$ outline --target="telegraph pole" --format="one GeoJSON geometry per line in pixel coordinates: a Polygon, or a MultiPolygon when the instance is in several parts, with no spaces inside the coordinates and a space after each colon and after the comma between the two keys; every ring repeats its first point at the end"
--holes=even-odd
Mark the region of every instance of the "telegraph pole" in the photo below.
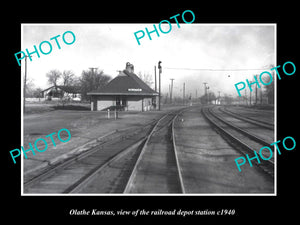
{"type": "Polygon", "coordinates": [[[249,91],[250,99],[250,107],[251,105],[251,91],[249,91]]]}
{"type": "MultiPolygon", "coordinates": [[[[255,105],[257,105],[257,85],[254,87],[256,87],[255,92],[255,105]]],[[[257,75],[255,75],[256,77],[257,79],[257,75]]]]}
{"type": "MultiPolygon", "coordinates": [[[[95,82],[96,83],[96,77],[94,76],[94,71],[95,69],[98,69],[94,67],[90,67],[89,69],[92,71],[92,76],[93,76],[93,87],[95,85],[96,88],[95,82]]],[[[97,89],[95,88],[95,89],[97,89]]]]}
{"type": "MultiPolygon", "coordinates": [[[[206,88],[207,83],[206,82],[202,83],[204,84],[204,87],[206,99],[207,99],[208,95],[207,97],[207,86],[206,88]]],[[[207,102],[208,104],[208,101],[207,102]]]]}
{"type": "Polygon", "coordinates": [[[209,85],[207,88],[207,101],[209,105],[209,85]]]}
{"type": "Polygon", "coordinates": [[[160,64],[163,62],[159,61],[158,63],[159,75],[159,112],[161,109],[161,78],[162,68],[160,64]]]}
{"type": "Polygon", "coordinates": [[[155,91],[157,91],[157,84],[156,71],[156,66],[154,66],[154,70],[155,82],[155,91]]]}
{"type": "MultiPolygon", "coordinates": [[[[27,79],[27,58],[30,56],[25,55],[25,74],[24,81],[23,96],[23,113],[25,113],[25,97],[26,93],[27,79]]],[[[33,57],[32,55],[31,57],[33,57]]]]}
{"type": "Polygon", "coordinates": [[[245,102],[247,106],[247,92],[245,88],[245,102]]]}
{"type": "Polygon", "coordinates": [[[26,90],[27,76],[27,57],[29,56],[25,55],[25,76],[24,80],[23,95],[23,115],[25,112],[25,98],[26,90]]]}
{"type": "Polygon", "coordinates": [[[185,105],[185,83],[183,83],[183,105],[185,105]]]}
{"type": "Polygon", "coordinates": [[[94,70],[98,68],[95,67],[91,67],[89,68],[92,72],[92,74],[94,74],[94,70]]]}
{"type": "MultiPolygon", "coordinates": [[[[169,83],[168,87],[168,91],[170,97],[171,95],[171,85],[169,83]]],[[[171,102],[171,97],[170,99],[170,104],[171,102]]]]}
{"type": "Polygon", "coordinates": [[[262,105],[263,98],[262,91],[262,87],[260,90],[261,97],[260,100],[260,104],[262,105]]]}
{"type": "Polygon", "coordinates": [[[173,80],[175,79],[171,78],[170,81],[171,79],[171,85],[170,98],[170,103],[172,103],[173,87],[173,80]]]}

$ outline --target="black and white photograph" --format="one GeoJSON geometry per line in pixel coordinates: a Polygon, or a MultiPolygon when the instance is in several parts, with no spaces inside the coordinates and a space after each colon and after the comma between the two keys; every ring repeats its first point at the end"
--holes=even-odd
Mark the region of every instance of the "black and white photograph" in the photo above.
{"type": "MultiPolygon", "coordinates": [[[[24,93],[23,110],[23,185],[23,194],[124,194],[219,195],[276,194],[276,152],[271,145],[275,140],[275,102],[276,91],[274,84],[277,78],[273,69],[276,64],[276,24],[188,24],[184,22],[177,24],[164,22],[158,26],[148,24],[22,24],[22,48],[28,53],[21,62],[24,93]],[[137,31],[148,34],[138,40],[139,35],[133,35],[137,31]]],[[[288,71],[294,68],[290,65],[286,65],[288,71]]]]}
{"type": "Polygon", "coordinates": [[[37,224],[45,223],[84,224],[239,224],[252,221],[259,224],[281,221],[296,221],[298,208],[296,204],[298,163],[297,138],[297,47],[297,21],[296,5],[284,2],[265,5],[261,2],[209,2],[205,4],[200,2],[193,6],[181,3],[157,4],[153,2],[114,2],[112,7],[107,2],[67,2],[63,3],[28,2],[5,8],[6,13],[2,17],[3,27],[2,64],[5,71],[2,75],[2,103],[3,151],[2,164],[5,177],[3,183],[4,221],[37,224]]]}

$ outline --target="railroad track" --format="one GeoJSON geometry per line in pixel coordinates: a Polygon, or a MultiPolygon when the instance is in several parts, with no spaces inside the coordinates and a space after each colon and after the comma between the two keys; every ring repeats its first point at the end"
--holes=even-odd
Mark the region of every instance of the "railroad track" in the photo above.
{"type": "Polygon", "coordinates": [[[231,127],[246,135],[250,138],[259,143],[265,146],[267,146],[274,141],[274,131],[273,129],[271,130],[267,128],[261,124],[254,123],[253,121],[248,121],[243,119],[242,116],[237,117],[228,113],[225,112],[222,107],[216,106],[215,106],[211,108],[211,111],[217,116],[231,127]]]}
{"type": "Polygon", "coordinates": [[[184,193],[185,191],[182,178],[180,166],[178,160],[174,135],[174,123],[176,118],[179,113],[176,113],[167,115],[160,120],[153,129],[147,139],[144,145],[126,186],[124,193],[184,193]]]}
{"type": "Polygon", "coordinates": [[[229,110],[225,107],[224,108],[220,108],[220,109],[222,112],[239,119],[249,123],[251,123],[258,126],[271,130],[274,130],[274,124],[264,121],[252,118],[252,117],[241,116],[241,115],[236,113],[229,110]]]}
{"type": "MultiPolygon", "coordinates": [[[[221,117],[216,114],[212,109],[212,107],[202,107],[202,113],[204,116],[222,136],[232,147],[239,151],[244,155],[248,154],[250,158],[255,157],[254,151],[258,152],[263,146],[269,146],[270,143],[268,143],[256,136],[243,129],[240,128],[225,120],[221,117]]],[[[261,160],[261,162],[259,165],[255,160],[251,161],[256,164],[256,165],[270,176],[274,177],[274,159],[273,157],[269,160],[261,160]]],[[[262,153],[265,158],[269,158],[269,153],[262,153]]]]}
{"type": "MultiPolygon", "coordinates": [[[[129,184],[129,180],[136,181],[132,178],[133,172],[140,168],[141,159],[149,147],[153,142],[153,137],[159,140],[166,138],[162,136],[168,126],[168,134],[174,118],[181,111],[177,111],[166,114],[158,120],[132,132],[126,132],[118,137],[103,143],[99,143],[99,145],[81,154],[75,156],[59,164],[54,166],[49,169],[25,182],[24,183],[24,193],[124,193],[134,192],[132,188],[137,184],[132,182],[133,186],[129,184]]],[[[167,185],[171,187],[169,191],[182,192],[180,184],[173,184],[173,186],[169,184],[170,180],[177,180],[178,175],[177,160],[174,152],[166,151],[168,156],[166,160],[168,166],[174,165],[177,169],[172,169],[173,173],[169,174],[167,185]],[[174,175],[176,178],[172,178],[174,175]]],[[[156,187],[149,191],[156,193],[156,187]]],[[[145,191],[143,188],[141,191],[145,191]]]]}

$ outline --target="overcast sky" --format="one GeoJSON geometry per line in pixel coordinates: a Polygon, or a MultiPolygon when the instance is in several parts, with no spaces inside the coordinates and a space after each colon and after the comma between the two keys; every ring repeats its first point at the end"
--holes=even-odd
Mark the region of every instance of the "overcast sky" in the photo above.
{"type": "MultiPolygon", "coordinates": [[[[194,97],[197,88],[198,97],[204,94],[203,82],[207,82],[210,90],[216,93],[237,95],[234,84],[247,78],[251,79],[256,74],[265,70],[269,70],[271,64],[275,65],[276,56],[275,51],[276,31],[275,24],[181,24],[179,29],[175,23],[168,34],[159,33],[161,37],[157,37],[156,33],[151,33],[152,41],[146,36],[140,40],[142,45],[138,45],[133,32],[147,28],[150,32],[153,28],[153,24],[22,24],[22,52],[28,47],[29,53],[34,50],[33,45],[39,46],[42,41],[51,41],[53,49],[49,55],[40,54],[40,59],[34,53],[32,62],[28,61],[27,69],[28,79],[32,79],[35,87],[48,88],[46,73],[53,69],[63,70],[72,70],[76,76],[80,76],[83,70],[87,70],[91,67],[96,67],[113,78],[118,74],[117,70],[124,70],[126,62],[133,63],[136,73],[140,72],[154,75],[154,66],[162,60],[162,92],[167,93],[170,82],[170,78],[174,78],[174,94],[182,96],[183,81],[186,85],[186,92],[194,97]],[[71,45],[66,45],[59,36],[58,40],[62,49],[57,48],[54,40],[49,39],[55,36],[60,35],[67,31],[72,31],[76,37],[76,41],[71,45]],[[212,71],[203,69],[224,70],[224,71],[212,71]],[[244,71],[226,71],[227,70],[240,70],[244,71]],[[264,69],[257,71],[249,69],[264,69]]],[[[24,60],[22,60],[22,78],[24,75],[24,60]]],[[[163,30],[168,30],[168,25],[162,27],[163,30]]]]}

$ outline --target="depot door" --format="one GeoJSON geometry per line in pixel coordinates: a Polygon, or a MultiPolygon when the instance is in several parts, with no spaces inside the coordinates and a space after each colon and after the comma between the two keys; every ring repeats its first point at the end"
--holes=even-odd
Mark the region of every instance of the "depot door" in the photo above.
{"type": "Polygon", "coordinates": [[[116,106],[122,108],[126,107],[127,105],[127,98],[122,96],[118,96],[117,98],[116,96],[116,106]]]}

